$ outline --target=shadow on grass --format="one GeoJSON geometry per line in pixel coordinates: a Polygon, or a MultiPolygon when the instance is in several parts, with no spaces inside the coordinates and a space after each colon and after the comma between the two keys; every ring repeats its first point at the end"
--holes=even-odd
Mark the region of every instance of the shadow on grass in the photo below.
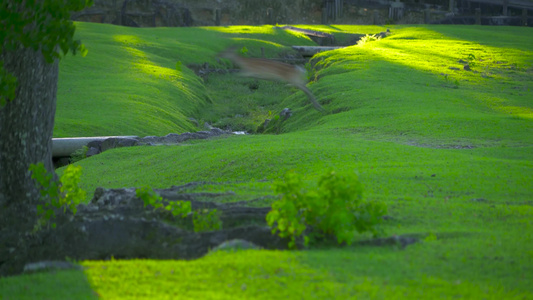
{"type": "Polygon", "coordinates": [[[87,276],[83,271],[77,270],[65,270],[30,274],[11,277],[0,278],[0,299],[8,300],[13,299],[98,299],[98,294],[92,289],[87,276]]]}

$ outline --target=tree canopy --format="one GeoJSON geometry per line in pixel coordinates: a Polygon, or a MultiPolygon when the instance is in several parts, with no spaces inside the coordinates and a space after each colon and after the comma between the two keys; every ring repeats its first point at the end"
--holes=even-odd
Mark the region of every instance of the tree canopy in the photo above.
{"type": "MultiPolygon", "coordinates": [[[[84,56],[87,51],[79,40],[74,40],[75,27],[70,18],[70,13],[92,5],[93,0],[7,0],[0,3],[0,53],[7,51],[15,51],[21,48],[29,48],[41,52],[48,63],[50,63],[71,51],[75,55],[78,51],[84,56]]],[[[16,95],[17,78],[4,68],[4,63],[0,59],[0,107],[4,106],[7,102],[14,99],[16,95]]]]}

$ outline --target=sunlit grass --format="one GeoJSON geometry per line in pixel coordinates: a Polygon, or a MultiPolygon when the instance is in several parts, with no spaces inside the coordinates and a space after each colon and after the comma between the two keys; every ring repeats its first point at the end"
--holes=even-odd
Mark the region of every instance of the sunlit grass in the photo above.
{"type": "Polygon", "coordinates": [[[298,259],[298,254],[278,251],[242,251],[237,254],[221,252],[214,253],[203,258],[192,262],[180,261],[164,261],[142,260],[118,261],[111,265],[107,262],[86,262],[82,264],[88,268],[84,271],[96,292],[104,299],[125,298],[129,297],[138,298],[156,298],[163,294],[167,297],[177,297],[181,299],[235,299],[244,298],[269,299],[306,298],[310,297],[329,298],[341,295],[341,285],[335,282],[327,272],[312,269],[300,263],[298,259]]]}
{"type": "MultiPolygon", "coordinates": [[[[478,29],[478,38],[484,36],[489,45],[460,39],[460,32],[451,37],[439,32],[442,27],[429,26],[421,28],[399,27],[393,29],[390,36],[377,41],[318,54],[312,59],[315,69],[310,86],[319,99],[326,97],[330,111],[340,113],[321,118],[327,120],[319,125],[311,120],[319,115],[311,111],[306,111],[287,122],[284,131],[311,129],[348,127],[368,138],[380,136],[386,140],[418,145],[436,143],[458,145],[488,145],[498,141],[503,145],[515,144],[519,140],[531,142],[532,123],[524,123],[520,126],[504,118],[526,118],[530,115],[532,91],[530,83],[533,59],[532,53],[521,49],[523,44],[527,44],[529,40],[521,38],[520,29],[515,35],[519,45],[516,49],[507,44],[505,48],[492,46],[493,42],[487,32],[478,29]],[[468,64],[471,70],[464,70],[463,66],[468,64]]],[[[284,101],[285,106],[296,100],[292,96],[284,101]]],[[[453,27],[459,32],[462,27],[453,27]]]]}
{"type": "Polygon", "coordinates": [[[218,252],[195,261],[163,261],[143,260],[117,261],[112,264],[105,262],[84,262],[85,272],[94,289],[103,299],[126,298],[137,298],[174,297],[186,299],[346,299],[351,297],[378,298],[385,299],[423,297],[430,291],[435,295],[450,297],[497,299],[520,299],[528,294],[512,292],[498,286],[488,287],[480,286],[474,281],[457,278],[451,279],[436,274],[423,276],[417,281],[395,278],[385,279],[382,274],[399,272],[399,265],[409,272],[416,272],[415,268],[409,266],[410,259],[401,256],[415,254],[418,250],[414,249],[404,254],[376,249],[311,251],[299,254],[275,251],[242,251],[235,253],[218,252]],[[369,252],[374,252],[371,261],[390,260],[390,268],[386,270],[364,271],[363,265],[368,267],[368,256],[369,252]],[[330,265],[322,265],[316,262],[322,261],[325,255],[331,255],[330,265]],[[347,264],[352,271],[347,273],[330,272],[333,269],[346,269],[347,264]],[[124,285],[123,280],[131,284],[124,285]]]}
{"type": "Polygon", "coordinates": [[[204,28],[211,31],[219,32],[235,34],[251,34],[249,33],[258,34],[262,34],[271,35],[275,33],[277,29],[273,28],[273,26],[269,25],[258,26],[241,25],[229,26],[207,27],[204,28]]]}

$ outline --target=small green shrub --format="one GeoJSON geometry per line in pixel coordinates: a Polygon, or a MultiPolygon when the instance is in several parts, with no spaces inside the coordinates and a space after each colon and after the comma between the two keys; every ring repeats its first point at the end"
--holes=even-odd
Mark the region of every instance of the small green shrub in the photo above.
{"type": "Polygon", "coordinates": [[[217,209],[202,209],[194,211],[193,218],[194,230],[195,232],[199,232],[219,230],[222,228],[222,222],[220,218],[220,214],[217,209]]]}
{"type": "MultiPolygon", "coordinates": [[[[63,208],[64,213],[68,209],[72,214],[76,214],[76,207],[80,202],[84,200],[86,196],[86,192],[79,187],[79,183],[81,174],[81,166],[69,165],[65,170],[59,181],[54,180],[53,174],[48,172],[42,162],[37,164],[31,164],[29,169],[32,173],[32,177],[41,187],[40,191],[42,204],[37,205],[37,212],[38,218],[37,223],[34,229],[38,230],[49,223],[55,216],[54,208],[63,208]]],[[[51,225],[54,229],[56,224],[52,222],[51,225]]]]}
{"type": "Polygon", "coordinates": [[[372,35],[366,34],[366,35],[362,37],[358,42],[357,40],[357,45],[362,46],[369,42],[381,40],[380,36],[376,35],[372,35]]]}
{"type": "MultiPolygon", "coordinates": [[[[136,196],[142,199],[145,207],[150,205],[155,209],[163,209],[170,212],[175,216],[179,215],[183,218],[187,217],[192,212],[191,203],[190,201],[179,201],[169,202],[166,206],[163,202],[163,198],[156,193],[149,187],[145,187],[136,189],[136,196]]],[[[211,210],[209,209],[201,209],[194,212],[192,216],[193,220],[194,230],[196,232],[218,230],[222,228],[222,222],[219,213],[216,209],[211,210]]]]}
{"type": "Polygon", "coordinates": [[[70,159],[70,163],[74,163],[81,160],[86,158],[86,154],[89,148],[87,146],[83,146],[83,147],[79,149],[72,153],[70,159]]]}
{"type": "Polygon", "coordinates": [[[163,209],[172,213],[172,215],[176,216],[180,215],[184,219],[191,211],[191,205],[190,201],[171,201],[166,206],[163,202],[163,198],[156,193],[149,187],[144,187],[136,189],[136,196],[144,201],[144,206],[151,205],[155,209],[163,209]]]}
{"type": "Polygon", "coordinates": [[[355,174],[340,175],[332,171],[319,178],[317,190],[306,191],[301,176],[293,172],[288,172],[285,176],[284,181],[276,182],[273,186],[274,192],[282,194],[281,198],[272,204],[272,210],[268,213],[266,218],[268,225],[272,227],[272,233],[278,232],[281,238],[290,237],[289,248],[296,248],[296,238],[304,234],[304,244],[306,245],[310,242],[330,237],[336,237],[338,243],[345,242],[349,245],[354,240],[356,232],[361,233],[369,231],[378,236],[380,230],[375,226],[382,222],[382,217],[386,212],[386,207],[383,203],[374,201],[364,201],[362,197],[363,188],[355,174]],[[308,236],[304,233],[309,226],[311,230],[308,236]]]}

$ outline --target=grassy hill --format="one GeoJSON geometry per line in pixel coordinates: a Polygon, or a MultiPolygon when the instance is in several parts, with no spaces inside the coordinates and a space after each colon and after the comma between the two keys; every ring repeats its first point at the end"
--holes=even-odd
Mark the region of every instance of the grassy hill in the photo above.
{"type": "MultiPolygon", "coordinates": [[[[325,171],[356,172],[364,186],[366,198],[385,201],[392,219],[384,223],[387,236],[409,234],[419,237],[421,242],[408,246],[321,248],[297,252],[257,251],[215,253],[193,262],[149,260],[82,262],[87,269],[0,279],[0,290],[7,298],[36,297],[57,298],[57,289],[81,296],[75,298],[150,298],[257,299],[316,298],[411,299],[416,298],[533,299],[533,201],[533,33],[532,28],[463,26],[391,26],[392,35],[384,39],[316,55],[312,60],[309,87],[329,113],[324,115],[312,108],[304,94],[281,83],[261,82],[228,74],[212,74],[204,84],[186,65],[207,63],[220,69],[230,64],[216,60],[215,55],[232,43],[246,46],[250,56],[259,56],[259,47],[265,47],[267,56],[274,57],[294,44],[313,45],[306,37],[267,27],[173,28],[138,29],[79,23],[78,35],[90,50],[88,57],[66,57],[61,63],[55,136],[126,135],[156,135],[200,129],[187,118],[235,129],[252,129],[287,106],[295,113],[278,128],[279,134],[258,134],[189,142],[179,146],[114,149],[76,163],[83,167],[82,187],[91,193],[97,187],[168,187],[194,181],[205,181],[224,184],[208,184],[195,188],[204,191],[223,190],[237,193],[230,201],[247,200],[273,194],[270,185],[290,170],[303,174],[310,188],[325,171]]],[[[342,36],[351,33],[378,33],[383,26],[301,26],[342,36]]]]}
{"type": "Polygon", "coordinates": [[[197,117],[203,107],[210,105],[211,101],[202,81],[187,65],[208,63],[214,66],[222,66],[216,60],[216,54],[233,44],[247,45],[254,50],[249,53],[259,55],[260,47],[264,47],[266,55],[270,57],[276,52],[290,49],[284,45],[298,44],[309,45],[313,44],[307,37],[265,27],[213,28],[170,28],[140,29],[88,23],[78,23],[77,38],[81,39],[90,52],[86,57],[76,56],[65,57],[61,62],[58,95],[56,126],[54,130],[54,137],[98,136],[113,135],[163,135],[197,130],[189,118],[197,117]]]}

